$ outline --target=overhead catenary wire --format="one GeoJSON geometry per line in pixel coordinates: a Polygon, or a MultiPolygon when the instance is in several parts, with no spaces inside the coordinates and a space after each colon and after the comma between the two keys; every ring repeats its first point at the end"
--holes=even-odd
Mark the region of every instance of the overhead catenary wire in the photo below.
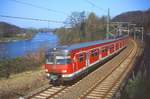
{"type": "MultiPolygon", "coordinates": [[[[19,19],[26,20],[39,21],[48,22],[48,24],[51,23],[57,23],[70,24],[64,21],[51,20],[45,19],[32,18],[28,17],[13,16],[7,15],[0,15],[0,17],[8,18],[19,19]]],[[[41,9],[46,10],[48,11],[57,13],[67,15],[67,14],[61,11],[56,10],[52,9],[51,9],[37,5],[30,3],[18,0],[8,0],[14,2],[21,4],[27,5],[32,7],[41,9]]],[[[89,0],[86,0],[88,3],[95,7],[100,9],[104,11],[105,9],[99,7],[89,0]]]]}
{"type": "Polygon", "coordinates": [[[106,39],[108,39],[108,35],[107,35],[110,31],[109,30],[110,19],[109,8],[108,9],[108,10],[102,8],[98,6],[94,3],[89,0],[83,0],[85,1],[94,7],[99,9],[105,12],[108,12],[107,19],[107,25],[106,34],[106,39]]]}
{"type": "Polygon", "coordinates": [[[86,1],[88,3],[92,6],[101,10],[106,11],[107,11],[107,10],[100,7],[96,5],[96,4],[89,0],[83,0],[86,1]]]}
{"type": "Polygon", "coordinates": [[[14,2],[21,4],[27,5],[32,7],[41,9],[46,10],[52,12],[61,14],[66,15],[67,15],[67,13],[60,11],[48,8],[41,6],[33,4],[27,2],[16,0],[8,0],[14,2]]]}
{"type": "Polygon", "coordinates": [[[24,17],[12,16],[4,15],[0,15],[0,17],[8,18],[19,19],[25,20],[38,21],[48,22],[55,23],[61,23],[65,24],[67,22],[62,21],[50,20],[46,19],[42,19],[34,18],[24,17]]]}

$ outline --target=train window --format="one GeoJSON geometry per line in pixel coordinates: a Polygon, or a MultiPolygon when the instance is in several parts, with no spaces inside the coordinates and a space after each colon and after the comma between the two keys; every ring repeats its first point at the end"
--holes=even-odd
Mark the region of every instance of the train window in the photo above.
{"type": "Polygon", "coordinates": [[[52,64],[54,64],[54,56],[47,56],[47,63],[52,64]]]}
{"type": "Polygon", "coordinates": [[[49,56],[47,59],[48,64],[70,64],[71,63],[71,59],[67,56],[55,56],[51,55],[53,56],[49,56]]]}
{"type": "Polygon", "coordinates": [[[93,54],[95,54],[93,49],[91,52],[91,56],[94,57],[95,55],[93,54]]]}
{"type": "Polygon", "coordinates": [[[114,45],[111,45],[110,48],[111,51],[114,47],[114,45]]]}
{"type": "Polygon", "coordinates": [[[70,64],[71,63],[71,59],[57,59],[56,62],[56,64],[70,64]]]}
{"type": "Polygon", "coordinates": [[[109,49],[105,49],[105,52],[109,51],[107,50],[109,49]]]}
{"type": "Polygon", "coordinates": [[[98,49],[93,50],[91,52],[91,56],[94,57],[99,55],[98,49]]]}
{"type": "Polygon", "coordinates": [[[81,54],[79,56],[79,62],[82,62],[84,60],[84,56],[85,55],[81,54]]]}
{"type": "Polygon", "coordinates": [[[94,50],[91,51],[91,56],[94,57],[94,50]]]}
{"type": "Polygon", "coordinates": [[[119,44],[119,43],[116,43],[116,47],[118,50],[119,44]]]}
{"type": "Polygon", "coordinates": [[[79,62],[82,62],[83,61],[83,57],[81,57],[80,59],[79,57],[79,62]]]}
{"type": "Polygon", "coordinates": [[[102,49],[102,53],[107,52],[107,50],[108,49],[104,48],[102,49]]]}
{"type": "Polygon", "coordinates": [[[99,51],[95,52],[95,56],[98,56],[98,52],[99,51]]]}

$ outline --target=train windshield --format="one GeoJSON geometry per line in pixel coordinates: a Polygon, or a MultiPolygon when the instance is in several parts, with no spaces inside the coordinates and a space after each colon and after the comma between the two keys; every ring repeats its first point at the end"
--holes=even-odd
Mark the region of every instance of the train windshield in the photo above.
{"type": "Polygon", "coordinates": [[[47,63],[50,64],[70,64],[71,62],[70,56],[60,55],[56,55],[52,54],[54,55],[49,55],[47,58],[47,63]]]}
{"type": "Polygon", "coordinates": [[[56,56],[56,64],[70,64],[71,63],[71,59],[69,57],[61,56],[56,56]]]}

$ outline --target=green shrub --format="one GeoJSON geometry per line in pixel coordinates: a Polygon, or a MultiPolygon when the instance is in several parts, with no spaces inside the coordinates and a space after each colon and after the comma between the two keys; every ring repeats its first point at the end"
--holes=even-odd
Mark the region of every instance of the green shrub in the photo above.
{"type": "Polygon", "coordinates": [[[150,95],[150,82],[149,84],[150,80],[147,78],[146,73],[143,75],[139,72],[137,76],[133,79],[129,80],[129,81],[126,88],[125,89],[121,98],[122,99],[149,99],[150,95]]]}
{"type": "Polygon", "coordinates": [[[12,59],[1,59],[0,62],[0,78],[4,77],[5,78],[9,78],[11,74],[15,74],[30,70],[35,70],[39,68],[43,62],[44,60],[44,54],[40,55],[42,54],[30,54],[24,57],[19,57],[12,59]]]}

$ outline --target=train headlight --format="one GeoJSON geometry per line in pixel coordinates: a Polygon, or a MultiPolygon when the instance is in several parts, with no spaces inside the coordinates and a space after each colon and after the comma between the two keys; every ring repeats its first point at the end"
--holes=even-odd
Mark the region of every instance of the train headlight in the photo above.
{"type": "Polygon", "coordinates": [[[50,77],[50,75],[51,74],[47,73],[47,77],[50,77]]]}
{"type": "Polygon", "coordinates": [[[45,69],[45,72],[48,72],[48,69],[45,69]]]}
{"type": "Polygon", "coordinates": [[[66,70],[62,70],[62,73],[66,73],[68,71],[66,70]]]}

